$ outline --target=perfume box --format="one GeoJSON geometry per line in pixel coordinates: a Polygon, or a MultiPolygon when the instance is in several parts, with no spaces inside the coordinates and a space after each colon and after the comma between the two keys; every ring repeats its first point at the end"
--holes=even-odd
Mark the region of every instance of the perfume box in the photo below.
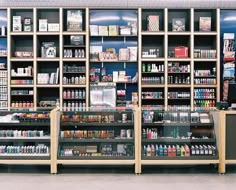
{"type": "Polygon", "coordinates": [[[21,23],[19,24],[13,24],[13,32],[18,32],[22,31],[22,24],[21,23]]]}
{"type": "Polygon", "coordinates": [[[83,20],[82,15],[82,11],[80,10],[68,10],[67,13],[67,31],[82,31],[83,20]]]}
{"type": "Polygon", "coordinates": [[[49,23],[48,26],[48,31],[53,32],[59,32],[59,30],[60,28],[58,23],[49,23]]]}
{"type": "Polygon", "coordinates": [[[187,58],[188,56],[188,47],[182,46],[177,46],[179,47],[175,47],[174,52],[175,58],[187,58]]]}
{"type": "Polygon", "coordinates": [[[207,32],[211,31],[211,17],[200,17],[199,20],[199,31],[203,32],[207,32]]]}
{"type": "Polygon", "coordinates": [[[147,29],[148,27],[148,31],[159,31],[159,16],[157,15],[149,15],[147,18],[148,24],[147,29]]]}
{"type": "Polygon", "coordinates": [[[172,31],[175,31],[180,32],[185,31],[185,19],[183,18],[173,18],[172,21],[172,31]]]}
{"type": "Polygon", "coordinates": [[[77,35],[73,35],[71,36],[70,37],[70,44],[73,45],[84,45],[84,36],[77,35]]]}
{"type": "Polygon", "coordinates": [[[39,31],[47,31],[48,29],[48,24],[47,19],[39,19],[39,31]]]}

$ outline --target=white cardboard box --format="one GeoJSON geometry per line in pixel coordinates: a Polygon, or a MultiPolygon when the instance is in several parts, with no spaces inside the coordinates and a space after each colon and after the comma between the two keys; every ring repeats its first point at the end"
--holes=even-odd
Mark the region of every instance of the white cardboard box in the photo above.
{"type": "Polygon", "coordinates": [[[48,26],[48,31],[55,32],[59,32],[60,28],[58,23],[49,23],[48,26]]]}
{"type": "Polygon", "coordinates": [[[48,29],[47,19],[39,19],[39,31],[47,31],[48,29]]]}

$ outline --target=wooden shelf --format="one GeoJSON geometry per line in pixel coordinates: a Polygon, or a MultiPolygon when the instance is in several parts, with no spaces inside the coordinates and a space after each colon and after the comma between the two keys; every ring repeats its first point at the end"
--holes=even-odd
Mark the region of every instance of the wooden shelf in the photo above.
{"type": "Polygon", "coordinates": [[[194,34],[196,36],[200,35],[200,36],[204,35],[202,36],[216,36],[217,34],[217,32],[213,31],[209,32],[205,32],[195,31],[194,34]]]}
{"type": "Polygon", "coordinates": [[[141,61],[146,62],[153,61],[158,62],[156,61],[160,61],[164,62],[165,60],[165,58],[161,58],[157,57],[158,58],[141,58],[141,61]]]}
{"type": "Polygon", "coordinates": [[[86,58],[62,58],[63,61],[69,61],[78,62],[76,61],[81,62],[85,62],[86,60],[86,58]]]}
{"type": "Polygon", "coordinates": [[[63,100],[85,100],[85,98],[63,98],[63,100]]]}
{"type": "Polygon", "coordinates": [[[30,35],[28,36],[32,35],[30,36],[34,35],[34,32],[27,32],[24,31],[20,32],[10,32],[10,35],[13,36],[23,36],[30,35]]]}
{"type": "Polygon", "coordinates": [[[123,37],[138,37],[138,35],[90,35],[90,37],[95,38],[96,37],[109,38],[123,37]]]}
{"type": "Polygon", "coordinates": [[[11,76],[11,78],[33,78],[33,76],[11,76]]]}
{"type": "Polygon", "coordinates": [[[50,142],[50,137],[0,137],[0,142],[43,142],[47,143],[45,142],[50,142]]]}
{"type": "Polygon", "coordinates": [[[216,78],[216,76],[194,76],[194,78],[216,78]]]}
{"type": "Polygon", "coordinates": [[[74,48],[72,47],[81,48],[85,48],[87,46],[83,45],[63,45],[64,48],[74,48]]]}
{"type": "Polygon", "coordinates": [[[168,98],[168,100],[192,100],[189,98],[168,98]]]}
{"type": "Polygon", "coordinates": [[[75,84],[71,85],[63,84],[62,86],[65,88],[86,88],[86,85],[79,84],[75,84]]]}
{"type": "Polygon", "coordinates": [[[58,32],[52,32],[48,31],[44,32],[39,32],[39,31],[35,33],[38,35],[60,35],[60,34],[59,30],[58,32]]]}
{"type": "Polygon", "coordinates": [[[19,88],[33,88],[34,86],[35,85],[23,84],[11,84],[10,87],[19,88]]]}
{"type": "Polygon", "coordinates": [[[87,72],[85,71],[83,72],[63,72],[63,74],[85,74],[87,72]]]}
{"type": "Polygon", "coordinates": [[[189,88],[192,86],[189,84],[168,84],[168,88],[189,88]]]}
{"type": "Polygon", "coordinates": [[[37,84],[36,87],[45,88],[54,88],[58,87],[59,89],[60,85],[58,84],[37,84]]]}
{"type": "Polygon", "coordinates": [[[180,32],[170,31],[169,30],[167,34],[169,35],[180,36],[180,35],[183,36],[189,36],[190,38],[191,32],[186,31],[180,32]]]}
{"type": "Polygon", "coordinates": [[[217,60],[217,58],[194,58],[194,61],[197,62],[216,62],[217,60]]]}
{"type": "Polygon", "coordinates": [[[65,31],[61,33],[64,35],[87,35],[87,32],[85,31],[81,31],[83,32],[79,31],[72,31],[74,32],[70,31],[65,31]]]}
{"type": "Polygon", "coordinates": [[[142,98],[143,101],[148,100],[164,100],[164,98],[142,98]]]}
{"type": "MultiPolygon", "coordinates": [[[[123,159],[124,161],[127,160],[133,160],[130,164],[134,164],[134,158],[133,156],[58,156],[58,160],[84,160],[88,165],[88,161],[91,160],[91,161],[94,160],[94,161],[97,160],[103,161],[102,160],[106,161],[111,160],[115,160],[117,161],[112,163],[114,164],[123,165],[126,163],[124,162],[123,164],[123,159]]],[[[104,161],[105,164],[109,164],[109,162],[105,163],[104,161]]],[[[60,161],[58,162],[62,163],[60,161]]],[[[82,162],[79,163],[82,164],[82,162]]],[[[99,164],[99,162],[96,163],[99,164]]]]}
{"type": "Polygon", "coordinates": [[[197,88],[205,88],[206,87],[217,88],[218,85],[202,84],[194,84],[194,87],[197,88]]]}
{"type": "Polygon", "coordinates": [[[35,58],[18,58],[12,57],[11,56],[10,61],[18,61],[16,62],[20,61],[18,62],[23,61],[21,62],[25,61],[23,62],[28,61],[32,61],[33,63],[34,59],[35,58]]]}
{"type": "Polygon", "coordinates": [[[0,58],[7,58],[7,55],[0,55],[0,58]]]}
{"type": "Polygon", "coordinates": [[[143,31],[142,30],[141,35],[162,35],[160,36],[165,35],[165,32],[163,31],[143,31]]]}
{"type": "Polygon", "coordinates": [[[164,72],[142,72],[142,74],[164,74],[164,72]]]}
{"type": "Polygon", "coordinates": [[[47,62],[52,61],[60,61],[60,58],[37,58],[37,61],[43,61],[47,62]]]}
{"type": "Polygon", "coordinates": [[[172,61],[181,62],[186,62],[184,61],[189,62],[191,61],[191,58],[168,58],[168,61],[172,61]]]}
{"type": "Polygon", "coordinates": [[[163,84],[142,84],[142,86],[141,84],[142,88],[165,88],[165,85],[163,84]]]}

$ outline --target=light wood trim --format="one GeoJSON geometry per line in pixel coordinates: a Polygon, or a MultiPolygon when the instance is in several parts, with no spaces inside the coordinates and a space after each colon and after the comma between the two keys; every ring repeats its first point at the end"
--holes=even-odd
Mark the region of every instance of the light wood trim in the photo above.
{"type": "Polygon", "coordinates": [[[177,164],[182,165],[186,165],[190,164],[188,165],[197,164],[218,164],[219,162],[219,160],[142,160],[142,165],[179,165],[177,164]]]}
{"type": "Polygon", "coordinates": [[[63,80],[63,66],[64,64],[63,59],[62,61],[64,55],[63,54],[64,50],[63,48],[64,42],[63,35],[62,35],[64,27],[63,24],[63,10],[64,9],[60,8],[59,13],[60,32],[59,41],[59,48],[60,46],[59,55],[60,59],[59,64],[59,75],[60,73],[59,82],[59,97],[60,107],[62,111],[63,101],[63,90],[62,86],[63,80]]]}
{"type": "Polygon", "coordinates": [[[164,90],[164,110],[167,111],[168,109],[168,10],[166,7],[164,10],[164,29],[165,33],[164,40],[164,56],[165,60],[164,65],[164,73],[165,71],[164,78],[165,82],[164,85],[165,89],[164,90]]]}
{"type": "Polygon", "coordinates": [[[57,164],[58,146],[59,131],[60,127],[60,115],[59,108],[54,108],[50,113],[50,127],[51,135],[50,133],[51,139],[51,169],[51,173],[56,174],[57,172],[57,164]]]}
{"type": "Polygon", "coordinates": [[[133,112],[134,116],[134,127],[135,141],[135,145],[134,143],[135,149],[135,173],[138,174],[136,173],[141,173],[141,167],[140,160],[141,162],[140,151],[140,147],[141,149],[140,144],[141,140],[140,131],[140,115],[139,108],[138,106],[134,106],[133,112]]]}
{"type": "MultiPolygon", "coordinates": [[[[158,58],[142,58],[140,59],[144,62],[156,61],[159,62],[157,61],[162,62],[163,61],[164,63],[165,59],[166,58],[160,58],[156,57],[158,58]]],[[[142,53],[141,51],[141,53],[140,56],[142,53]]],[[[141,38],[142,38],[142,37],[141,36],[141,38]]]]}
{"type": "Polygon", "coordinates": [[[217,42],[216,45],[217,51],[216,49],[217,55],[216,53],[217,57],[216,69],[217,75],[217,101],[220,101],[220,80],[221,82],[220,73],[220,58],[221,52],[220,54],[221,49],[220,44],[220,10],[219,7],[216,11],[217,17],[216,25],[217,29],[217,40],[216,38],[217,42]]]}
{"type": "MultiPolygon", "coordinates": [[[[236,160],[225,160],[225,164],[236,164],[236,160]]],[[[220,172],[223,173],[225,172],[220,172]]]]}
{"type": "Polygon", "coordinates": [[[225,173],[225,156],[226,148],[225,150],[226,140],[226,122],[225,118],[226,120],[226,115],[225,111],[220,111],[219,118],[219,163],[218,172],[221,173],[225,173]]]}
{"type": "Polygon", "coordinates": [[[217,62],[218,59],[210,58],[194,58],[194,61],[199,62],[217,62]]]}
{"type": "Polygon", "coordinates": [[[86,45],[85,49],[86,53],[85,65],[86,73],[86,90],[85,88],[86,92],[86,107],[89,107],[89,96],[90,92],[89,83],[89,71],[90,69],[89,56],[90,58],[89,53],[90,46],[89,31],[90,33],[89,28],[90,21],[89,23],[90,16],[89,13],[89,8],[86,8],[85,11],[85,23],[86,21],[85,30],[85,38],[86,44],[84,45],[86,45]]]}
{"type": "Polygon", "coordinates": [[[135,164],[135,160],[57,160],[57,164],[70,165],[131,165],[135,164]]]}
{"type": "Polygon", "coordinates": [[[50,165],[51,163],[51,161],[49,160],[0,160],[0,164],[6,164],[17,165],[21,164],[22,165],[50,165]]]}
{"type": "MultiPolygon", "coordinates": [[[[161,31],[157,32],[143,31],[141,31],[141,35],[157,35],[155,36],[159,35],[163,35],[164,37],[165,33],[166,32],[161,31]]],[[[141,21],[142,23],[142,20],[141,21]]]]}
{"type": "Polygon", "coordinates": [[[138,80],[138,93],[139,97],[138,98],[139,106],[142,106],[142,86],[141,88],[142,80],[142,61],[146,60],[144,59],[142,59],[142,34],[141,36],[142,30],[141,32],[142,28],[142,10],[140,7],[138,10],[138,71],[139,75],[138,80]]]}
{"type": "Polygon", "coordinates": [[[211,36],[217,35],[217,32],[199,32],[195,31],[194,34],[196,36],[200,35],[198,36],[202,35],[211,36]]]}
{"type": "Polygon", "coordinates": [[[13,36],[27,36],[34,35],[34,32],[26,32],[23,31],[19,32],[10,32],[10,35],[13,36]]]}
{"type": "Polygon", "coordinates": [[[190,82],[191,86],[190,95],[191,100],[190,103],[190,108],[192,112],[194,109],[194,59],[193,61],[194,55],[194,34],[193,36],[194,30],[194,10],[192,7],[190,11],[191,12],[190,15],[191,13],[190,20],[190,28],[191,32],[190,41],[190,56],[191,60],[190,65],[190,82]]]}
{"type": "MultiPolygon", "coordinates": [[[[84,31],[86,32],[71,32],[65,31],[61,33],[64,35],[87,35],[87,31],[89,30],[84,31]]],[[[87,16],[86,19],[87,21],[87,16]]],[[[87,9],[87,8],[86,7],[86,9],[87,9]]]]}
{"type": "Polygon", "coordinates": [[[8,19],[7,26],[8,27],[7,34],[7,71],[8,75],[7,73],[8,82],[7,80],[8,86],[8,111],[10,111],[11,103],[11,63],[10,59],[11,55],[11,38],[10,34],[11,28],[11,12],[10,8],[7,8],[7,21],[8,19]]]}
{"type": "Polygon", "coordinates": [[[181,35],[187,35],[185,36],[191,35],[191,32],[173,32],[169,31],[167,34],[171,36],[172,35],[180,36],[181,35]]]}
{"type": "Polygon", "coordinates": [[[33,30],[34,34],[33,39],[33,50],[34,56],[33,67],[34,83],[33,93],[34,95],[33,100],[34,106],[34,110],[37,110],[37,81],[38,80],[37,77],[38,72],[37,65],[37,59],[36,61],[37,55],[37,37],[36,33],[37,29],[37,12],[35,7],[33,10],[33,30]]]}

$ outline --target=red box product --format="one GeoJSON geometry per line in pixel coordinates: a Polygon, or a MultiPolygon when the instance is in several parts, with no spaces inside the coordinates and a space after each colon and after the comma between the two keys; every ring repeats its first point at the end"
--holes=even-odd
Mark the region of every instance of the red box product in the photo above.
{"type": "Polygon", "coordinates": [[[175,58],[188,58],[188,47],[182,46],[177,46],[179,47],[175,47],[174,52],[175,58]]]}

